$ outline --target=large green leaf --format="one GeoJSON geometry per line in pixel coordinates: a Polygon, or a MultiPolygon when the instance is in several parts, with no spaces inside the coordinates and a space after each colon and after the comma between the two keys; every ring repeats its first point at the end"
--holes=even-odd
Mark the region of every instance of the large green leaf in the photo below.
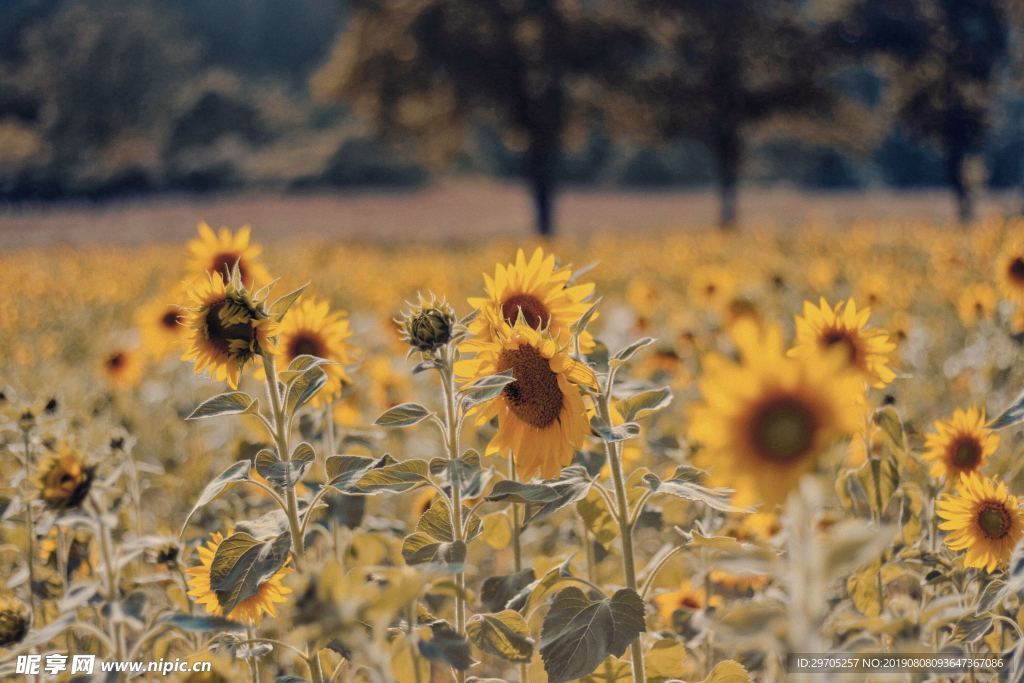
{"type": "Polygon", "coordinates": [[[483,582],[481,588],[481,601],[487,609],[493,612],[498,612],[504,610],[515,596],[535,581],[535,573],[531,567],[521,571],[507,575],[493,576],[486,578],[483,582]]]}
{"type": "Polygon", "coordinates": [[[466,544],[461,541],[439,541],[426,532],[417,531],[405,537],[401,549],[402,555],[408,565],[433,564],[447,565],[450,571],[458,571],[464,566],[466,555],[466,544]]]}
{"type": "Polygon", "coordinates": [[[318,393],[328,380],[327,374],[320,365],[313,365],[304,371],[287,386],[285,405],[287,414],[293,415],[318,393]]]}
{"type": "Polygon", "coordinates": [[[351,486],[352,492],[369,494],[384,492],[403,492],[427,485],[429,481],[429,464],[423,460],[411,459],[368,470],[351,486]]]}
{"type": "Polygon", "coordinates": [[[248,479],[252,464],[249,460],[240,460],[230,466],[210,482],[203,490],[194,506],[187,516],[182,527],[182,532],[196,512],[219,495],[228,485],[248,479]]]}
{"type": "Polygon", "coordinates": [[[470,641],[482,650],[512,662],[530,662],[533,652],[534,642],[530,635],[527,623],[523,616],[514,610],[506,610],[493,614],[476,614],[468,622],[466,628],[470,641]]]}
{"type": "Polygon", "coordinates": [[[525,508],[524,525],[533,521],[540,521],[560,509],[586,496],[592,483],[585,469],[577,464],[564,468],[559,477],[546,483],[555,491],[556,497],[550,501],[536,502],[528,502],[525,508]]]}
{"type": "Polygon", "coordinates": [[[283,565],[288,558],[291,541],[290,533],[285,532],[270,541],[262,542],[247,533],[234,534],[223,541],[216,550],[210,569],[210,583],[224,614],[230,614],[240,602],[256,594],[260,587],[270,579],[283,565]]]}
{"type": "Polygon", "coordinates": [[[185,420],[194,420],[229,415],[241,414],[254,411],[257,405],[257,400],[246,392],[238,391],[233,391],[214,396],[200,403],[185,420]]]}
{"type": "Polygon", "coordinates": [[[699,483],[702,472],[686,465],[678,467],[672,477],[667,480],[662,480],[652,472],[643,476],[643,482],[656,494],[665,494],[683,498],[701,503],[716,510],[727,512],[742,512],[750,510],[733,506],[730,501],[734,492],[730,489],[720,488],[708,488],[699,483]]]}
{"type": "Polygon", "coordinates": [[[427,418],[431,413],[427,408],[417,403],[403,403],[386,411],[375,420],[374,424],[384,427],[393,428],[400,428],[414,425],[427,418]]]}
{"type": "Polygon", "coordinates": [[[644,603],[637,593],[629,589],[620,589],[612,597],[596,601],[590,600],[578,587],[568,587],[557,594],[543,622],[540,651],[550,683],[558,683],[589,675],[608,655],[621,656],[625,650],[645,629],[644,603]]]}
{"type": "Polygon", "coordinates": [[[663,408],[669,405],[674,397],[669,387],[660,387],[660,388],[642,391],[620,400],[616,404],[625,422],[631,422],[663,408]]]}

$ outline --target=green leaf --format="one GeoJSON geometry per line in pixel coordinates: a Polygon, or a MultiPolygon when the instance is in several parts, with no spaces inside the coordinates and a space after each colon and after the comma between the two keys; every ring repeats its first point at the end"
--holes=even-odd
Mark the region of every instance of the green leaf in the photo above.
{"type": "Polygon", "coordinates": [[[593,535],[594,539],[606,549],[619,534],[619,526],[613,514],[608,508],[603,496],[596,490],[591,489],[587,496],[576,503],[577,511],[589,532],[593,535]]]}
{"type": "Polygon", "coordinates": [[[627,422],[613,427],[608,424],[597,415],[594,415],[591,419],[590,425],[592,430],[604,441],[610,443],[621,442],[637,436],[640,432],[640,427],[638,423],[634,422],[627,422]]]}
{"type": "Polygon", "coordinates": [[[201,633],[206,632],[242,631],[246,628],[244,624],[221,617],[209,616],[198,616],[182,613],[172,613],[160,617],[158,621],[184,631],[201,633]]]}
{"type": "Polygon", "coordinates": [[[403,403],[388,410],[377,418],[374,423],[376,425],[389,428],[401,428],[415,425],[430,416],[431,412],[425,407],[417,403],[403,403]]]}
{"type": "Polygon", "coordinates": [[[648,346],[654,343],[656,340],[650,337],[645,337],[635,341],[619,351],[610,359],[609,364],[612,367],[628,362],[639,350],[648,346]]]}
{"type": "Polygon", "coordinates": [[[602,301],[602,297],[598,297],[592,304],[588,310],[573,324],[571,331],[574,336],[582,334],[596,313],[602,301]]]}
{"type": "Polygon", "coordinates": [[[464,407],[468,407],[491,400],[500,395],[506,386],[515,381],[511,370],[505,372],[483,377],[461,390],[464,407]]]}
{"type": "Polygon", "coordinates": [[[372,468],[385,466],[396,462],[387,454],[376,460],[370,457],[357,455],[340,454],[328,456],[325,464],[328,484],[344,490],[349,487],[352,482],[358,479],[366,472],[372,468]]]}
{"type": "Polygon", "coordinates": [[[429,484],[429,466],[427,461],[412,459],[368,470],[351,487],[351,492],[369,494],[383,492],[404,492],[429,484]]]}
{"type": "Polygon", "coordinates": [[[550,683],[558,683],[589,675],[608,655],[621,656],[629,645],[645,630],[645,618],[644,603],[637,593],[629,589],[620,589],[612,597],[597,601],[590,600],[578,587],[568,587],[557,594],[543,622],[540,651],[550,683]]]}
{"type": "Polygon", "coordinates": [[[230,614],[240,602],[256,594],[261,586],[269,580],[283,565],[288,557],[291,544],[290,532],[284,532],[271,541],[263,542],[246,533],[236,533],[226,539],[218,546],[210,568],[210,583],[224,614],[230,614]]]}
{"type": "Polygon", "coordinates": [[[888,406],[877,409],[873,415],[873,421],[882,431],[886,436],[891,446],[900,451],[906,451],[906,442],[903,424],[895,408],[888,406]]]}
{"type": "Polygon", "coordinates": [[[315,367],[336,364],[332,361],[308,354],[301,354],[293,359],[289,364],[287,369],[278,373],[278,377],[279,381],[287,386],[309,369],[315,367]]]}
{"type": "Polygon", "coordinates": [[[404,538],[400,552],[408,565],[416,565],[434,563],[445,565],[452,571],[458,571],[465,565],[466,551],[466,545],[463,541],[443,542],[439,541],[426,532],[416,531],[404,538]]]}
{"type": "Polygon", "coordinates": [[[855,474],[864,490],[869,507],[880,517],[885,513],[891,499],[899,486],[900,478],[898,463],[893,455],[887,453],[878,458],[870,458],[855,470],[855,474]]]}
{"type": "MultiPolygon", "coordinates": [[[[450,542],[455,540],[452,524],[452,512],[448,500],[439,496],[434,498],[426,511],[422,514],[417,523],[416,531],[426,533],[437,541],[450,542]]],[[[481,524],[479,517],[474,516],[468,529],[466,529],[468,539],[472,539],[479,531],[481,524]]],[[[465,517],[468,511],[463,510],[463,517],[465,517]]]]}
{"type": "Polygon", "coordinates": [[[865,565],[878,559],[891,542],[897,531],[897,527],[890,525],[880,528],[876,525],[867,523],[861,520],[844,520],[832,526],[823,541],[824,561],[825,574],[829,582],[841,579],[865,565]]]}
{"type": "Polygon", "coordinates": [[[470,641],[482,650],[512,662],[528,663],[532,658],[534,642],[530,635],[527,623],[523,616],[514,610],[505,610],[495,614],[479,614],[472,616],[465,627],[470,641]]]}
{"type": "Polygon", "coordinates": [[[713,668],[708,677],[700,683],[750,683],[752,679],[746,669],[740,664],[733,660],[727,660],[719,663],[713,668]]]}
{"type": "Polygon", "coordinates": [[[1024,393],[1021,393],[1009,407],[989,424],[989,428],[997,430],[1002,429],[1024,422],[1024,393]]]}
{"type": "Polygon", "coordinates": [[[556,497],[551,501],[528,502],[525,508],[524,520],[523,525],[544,519],[558,510],[586,496],[592,484],[585,469],[577,465],[573,465],[563,469],[558,478],[550,481],[546,484],[555,491],[556,497]]]}
{"type": "Polygon", "coordinates": [[[696,481],[703,472],[688,466],[684,465],[678,467],[671,479],[663,481],[653,473],[649,473],[643,476],[643,482],[653,493],[671,495],[702,503],[713,509],[725,512],[750,512],[750,508],[739,508],[730,504],[733,493],[732,489],[718,488],[707,488],[696,481]]]}
{"type": "Polygon", "coordinates": [[[252,412],[257,406],[257,400],[246,392],[238,391],[234,391],[220,394],[206,400],[196,407],[186,420],[193,420],[252,412]]]}
{"type": "Polygon", "coordinates": [[[475,663],[471,655],[469,641],[457,633],[445,623],[430,627],[434,635],[428,640],[422,640],[418,642],[420,654],[430,660],[441,662],[457,670],[462,671],[469,669],[475,663]]]}
{"type": "Polygon", "coordinates": [[[258,473],[269,481],[277,488],[284,489],[292,487],[299,482],[315,459],[314,451],[308,443],[303,442],[294,450],[290,463],[278,459],[272,451],[265,449],[260,451],[255,458],[255,467],[258,473]]]}
{"type": "Polygon", "coordinates": [[[269,313],[270,318],[275,322],[280,322],[290,308],[308,286],[309,282],[286,294],[279,298],[270,306],[269,313]]]}
{"type": "Polygon", "coordinates": [[[181,533],[183,533],[189,522],[196,512],[214,499],[230,484],[248,480],[252,463],[248,460],[240,460],[230,466],[210,482],[203,490],[194,506],[187,516],[183,524],[181,533]]]}
{"type": "Polygon", "coordinates": [[[520,503],[547,503],[557,500],[559,496],[558,491],[551,486],[544,484],[526,484],[511,480],[503,480],[498,482],[492,487],[491,492],[485,499],[494,502],[508,499],[520,503]]]}
{"type": "Polygon", "coordinates": [[[287,414],[293,415],[310,400],[328,381],[327,374],[320,365],[313,365],[306,370],[287,386],[285,402],[287,414]]]}
{"type": "Polygon", "coordinates": [[[518,572],[506,575],[488,577],[482,582],[480,597],[483,605],[492,612],[498,612],[503,610],[509,605],[510,601],[524,589],[535,581],[535,574],[532,567],[518,572]]]}
{"type": "Polygon", "coordinates": [[[631,422],[668,406],[673,401],[673,394],[669,387],[658,388],[639,392],[617,402],[617,406],[625,422],[631,422]]]}

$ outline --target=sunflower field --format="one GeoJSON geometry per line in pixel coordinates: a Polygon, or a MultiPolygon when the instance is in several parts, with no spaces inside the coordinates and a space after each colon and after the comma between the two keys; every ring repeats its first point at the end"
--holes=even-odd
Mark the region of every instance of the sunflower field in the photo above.
{"type": "MultiPolygon", "coordinates": [[[[1024,220],[991,217],[966,229],[906,220],[750,228],[740,233],[696,228],[638,236],[604,234],[542,243],[381,244],[259,240],[259,229],[200,226],[188,245],[25,249],[0,255],[0,680],[69,680],[71,667],[48,667],[52,657],[92,654],[101,661],[173,663],[168,680],[277,682],[586,681],[590,683],[821,680],[1024,680],[1024,395],[1024,220]],[[883,673],[843,665],[800,674],[797,659],[858,656],[927,660],[883,673]]],[[[97,673],[93,680],[165,680],[160,673],[97,673]]]]}

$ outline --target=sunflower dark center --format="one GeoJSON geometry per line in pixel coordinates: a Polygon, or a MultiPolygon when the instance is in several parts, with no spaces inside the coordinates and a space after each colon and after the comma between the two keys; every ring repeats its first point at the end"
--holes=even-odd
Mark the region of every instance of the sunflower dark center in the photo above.
{"type": "Polygon", "coordinates": [[[116,352],[109,356],[106,362],[107,367],[111,370],[119,370],[124,364],[125,360],[124,353],[116,352]]]}
{"type": "Polygon", "coordinates": [[[856,365],[859,360],[859,355],[857,345],[848,332],[844,330],[834,329],[824,331],[820,339],[821,346],[825,348],[832,348],[842,344],[847,353],[848,362],[852,365],[856,365]]]}
{"type": "Polygon", "coordinates": [[[539,329],[547,325],[550,320],[550,313],[542,302],[534,296],[529,294],[516,294],[506,299],[502,304],[502,315],[507,324],[514,325],[521,311],[524,319],[529,326],[535,329],[539,329]]]}
{"type": "Polygon", "coordinates": [[[251,346],[255,339],[255,331],[251,324],[251,316],[245,315],[245,322],[239,321],[239,313],[247,313],[241,305],[226,300],[222,300],[210,306],[205,318],[207,337],[213,346],[223,353],[231,356],[233,344],[237,348],[237,342],[242,342],[243,346],[247,347],[251,346]],[[224,322],[229,319],[233,322],[224,322]]]}
{"type": "Polygon", "coordinates": [[[786,396],[767,401],[754,412],[750,432],[751,444],[755,452],[765,459],[783,463],[798,459],[808,453],[813,446],[817,429],[817,418],[813,408],[797,397],[786,396]]]}
{"type": "Polygon", "coordinates": [[[177,329],[181,324],[183,320],[183,317],[177,309],[168,309],[161,318],[161,324],[164,328],[171,329],[177,329]]]}
{"type": "Polygon", "coordinates": [[[298,333],[292,339],[288,347],[289,357],[294,358],[303,355],[310,355],[320,357],[325,357],[323,345],[319,337],[315,335],[307,333],[298,333]]]}
{"type": "Polygon", "coordinates": [[[499,359],[499,372],[511,369],[516,380],[505,386],[503,393],[506,403],[515,415],[528,424],[537,428],[547,427],[558,419],[563,405],[564,398],[560,389],[557,376],[550,368],[548,360],[542,356],[537,349],[524,345],[517,349],[503,351],[499,359]]]}
{"type": "Polygon", "coordinates": [[[702,607],[700,601],[691,595],[686,595],[679,600],[679,606],[682,607],[696,610],[702,607]]]}
{"type": "Polygon", "coordinates": [[[1004,505],[996,503],[986,503],[979,512],[977,518],[978,525],[982,532],[990,539],[1001,539],[1009,533],[1011,525],[1011,517],[1009,512],[1004,505]]]}
{"type": "Polygon", "coordinates": [[[224,276],[230,273],[237,262],[240,275],[243,282],[247,280],[247,270],[240,254],[232,252],[222,252],[215,255],[211,261],[210,267],[210,271],[219,275],[224,276]]]}
{"type": "Polygon", "coordinates": [[[963,437],[953,443],[950,449],[952,464],[956,467],[963,470],[972,470],[976,469],[981,460],[982,450],[981,446],[975,438],[969,437],[963,437]]]}
{"type": "Polygon", "coordinates": [[[1012,260],[1008,268],[1008,272],[1011,278],[1019,283],[1024,281],[1024,257],[1017,257],[1012,260]]]}

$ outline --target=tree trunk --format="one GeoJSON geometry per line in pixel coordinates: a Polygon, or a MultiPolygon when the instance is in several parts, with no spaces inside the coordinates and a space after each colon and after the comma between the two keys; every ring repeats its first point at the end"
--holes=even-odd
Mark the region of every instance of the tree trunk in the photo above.
{"type": "Polygon", "coordinates": [[[559,152],[557,143],[548,136],[542,135],[534,139],[528,154],[527,179],[533,199],[535,214],[535,228],[538,234],[545,237],[553,235],[555,230],[554,209],[556,188],[555,171],[559,152]]]}
{"type": "Polygon", "coordinates": [[[726,123],[720,126],[716,134],[715,150],[717,158],[718,173],[719,213],[719,226],[723,229],[730,230],[736,227],[738,211],[737,203],[738,185],[742,154],[742,142],[740,132],[737,126],[726,123]]]}
{"type": "Polygon", "coordinates": [[[967,156],[966,152],[962,146],[955,145],[947,152],[946,165],[947,179],[954,196],[956,206],[958,222],[963,226],[968,226],[975,218],[974,204],[974,188],[965,171],[967,156]]]}

